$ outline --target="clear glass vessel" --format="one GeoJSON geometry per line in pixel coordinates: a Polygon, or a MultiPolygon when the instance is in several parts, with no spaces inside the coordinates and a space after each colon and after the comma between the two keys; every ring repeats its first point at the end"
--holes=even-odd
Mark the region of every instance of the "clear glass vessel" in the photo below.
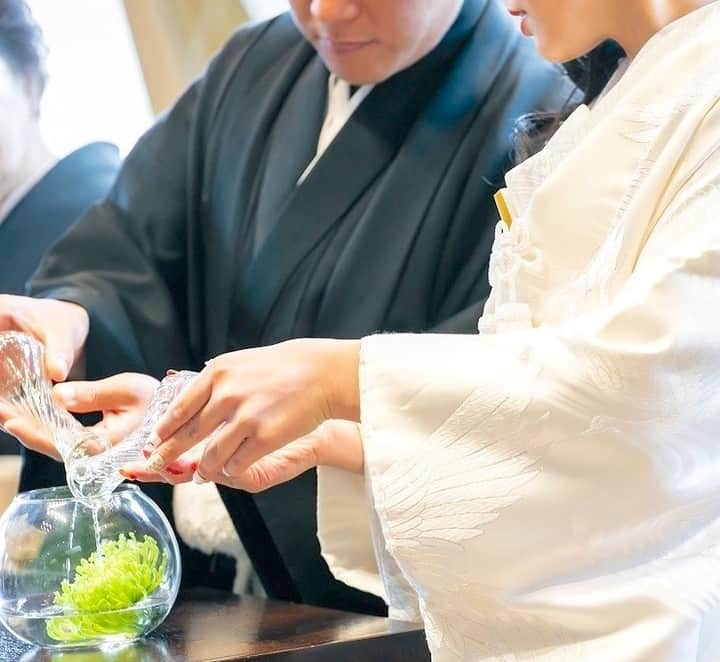
{"type": "Polygon", "coordinates": [[[103,486],[100,480],[88,471],[87,462],[89,458],[105,452],[111,447],[110,440],[99,435],[94,430],[85,428],[66,411],[56,406],[51,397],[51,383],[46,371],[43,345],[30,335],[18,332],[2,332],[0,336],[0,398],[10,405],[19,413],[34,420],[48,435],[61,455],[65,465],[68,483],[74,496],[93,496],[100,493],[103,486]]]}
{"type": "Polygon", "coordinates": [[[123,485],[107,498],[96,501],[74,498],[67,487],[43,489],[18,495],[0,520],[0,620],[14,635],[31,644],[61,649],[124,643],[151,633],[166,618],[177,596],[181,571],[178,545],[169,523],[158,507],[135,486],[123,485]]]}
{"type": "Polygon", "coordinates": [[[148,639],[130,644],[122,644],[118,646],[105,646],[93,649],[56,650],[34,647],[19,658],[18,662],[166,662],[176,658],[168,651],[168,647],[164,642],[148,639]]]}
{"type": "Polygon", "coordinates": [[[162,380],[148,406],[142,425],[127,437],[114,445],[94,429],[84,427],[69,413],[55,404],[51,395],[52,386],[45,367],[44,347],[38,340],[28,334],[17,332],[0,332],[0,398],[10,405],[20,414],[35,421],[47,434],[58,450],[64,462],[68,486],[75,497],[91,499],[106,498],[125,480],[119,471],[125,464],[143,460],[142,451],[156,423],[177,395],[197,377],[197,373],[186,371],[176,372],[162,380]]]}
{"type": "MultiPolygon", "coordinates": [[[[74,484],[80,488],[72,490],[79,496],[91,496],[97,498],[103,498],[112,493],[125,479],[119,471],[129,463],[143,461],[143,451],[156,424],[178,394],[197,377],[197,373],[186,371],[180,371],[165,377],[158,386],[147,408],[142,424],[125,438],[106,450],[84,456],[81,462],[83,483],[68,481],[72,489],[74,484]]],[[[77,475],[78,461],[66,465],[67,476],[77,475]]]]}

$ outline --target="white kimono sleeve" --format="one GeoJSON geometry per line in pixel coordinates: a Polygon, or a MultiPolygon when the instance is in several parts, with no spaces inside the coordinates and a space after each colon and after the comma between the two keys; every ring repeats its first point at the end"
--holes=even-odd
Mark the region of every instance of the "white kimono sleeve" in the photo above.
{"type": "Polygon", "coordinates": [[[634,271],[613,301],[600,311],[557,327],[542,327],[495,336],[379,335],[363,341],[360,379],[366,475],[380,526],[376,531],[381,567],[390,556],[405,584],[418,595],[432,651],[446,659],[487,659],[567,659],[541,656],[539,651],[572,650],[570,659],[693,659],[702,634],[703,615],[720,604],[720,325],[720,157],[714,157],[689,183],[653,232],[634,271]],[[673,658],[660,655],[672,649],[667,639],[689,626],[691,648],[673,648],[673,658]],[[583,647],[589,641],[601,647],[597,658],[583,647]]]}
{"type": "Polygon", "coordinates": [[[421,620],[416,594],[407,582],[393,558],[389,555],[379,534],[380,528],[372,497],[364,477],[351,475],[342,470],[321,466],[318,470],[318,531],[323,555],[336,578],[351,586],[382,597],[389,604],[389,618],[401,621],[417,622],[421,620]]]}

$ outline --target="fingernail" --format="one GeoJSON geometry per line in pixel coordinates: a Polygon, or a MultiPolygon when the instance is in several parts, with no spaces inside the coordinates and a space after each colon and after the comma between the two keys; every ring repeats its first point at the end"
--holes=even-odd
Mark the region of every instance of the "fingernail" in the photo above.
{"type": "Polygon", "coordinates": [[[184,472],[183,471],[171,466],[168,466],[163,470],[167,473],[174,476],[178,476],[183,474],[184,472]]]}
{"type": "Polygon", "coordinates": [[[152,454],[153,450],[151,447],[147,447],[142,450],[143,457],[144,456],[147,460],[152,454]]]}
{"type": "Polygon", "coordinates": [[[157,472],[163,470],[166,465],[166,461],[160,453],[154,452],[147,461],[146,465],[149,470],[157,472]]]}
{"type": "Polygon", "coordinates": [[[193,483],[198,484],[206,484],[208,481],[201,476],[196,470],[195,472],[192,479],[193,483]]]}
{"type": "Polygon", "coordinates": [[[77,402],[77,388],[73,384],[67,383],[63,383],[55,386],[55,392],[67,406],[74,406],[77,402]]]}
{"type": "Polygon", "coordinates": [[[168,369],[166,372],[166,376],[171,376],[175,374],[177,374],[177,370],[172,369],[168,369]]]}
{"type": "Polygon", "coordinates": [[[196,472],[198,468],[198,464],[199,463],[196,462],[192,463],[190,468],[192,472],[196,472]]]}

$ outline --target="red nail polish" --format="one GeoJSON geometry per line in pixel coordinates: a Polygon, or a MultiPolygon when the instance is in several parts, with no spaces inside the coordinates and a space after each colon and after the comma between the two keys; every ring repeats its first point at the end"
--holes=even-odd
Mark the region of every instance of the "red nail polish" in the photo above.
{"type": "Polygon", "coordinates": [[[195,462],[193,463],[192,463],[190,468],[193,473],[198,470],[198,464],[199,463],[195,462]]]}
{"type": "Polygon", "coordinates": [[[171,376],[175,374],[177,374],[177,370],[172,369],[168,369],[166,372],[166,376],[171,376]]]}
{"type": "Polygon", "coordinates": [[[172,467],[166,467],[165,470],[167,473],[176,476],[183,475],[183,471],[172,467]]]}
{"type": "Polygon", "coordinates": [[[152,452],[150,449],[145,448],[142,452],[144,457],[147,459],[148,458],[151,456],[152,452]]]}

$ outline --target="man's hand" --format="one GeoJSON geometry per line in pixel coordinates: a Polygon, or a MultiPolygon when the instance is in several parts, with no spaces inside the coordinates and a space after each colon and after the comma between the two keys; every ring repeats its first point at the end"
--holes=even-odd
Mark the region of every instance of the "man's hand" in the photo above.
{"type": "MultiPolygon", "coordinates": [[[[158,385],[157,380],[146,375],[131,373],[125,373],[95,382],[70,382],[56,385],[53,391],[53,396],[59,405],[74,413],[102,412],[103,419],[94,427],[104,432],[114,444],[123,439],[141,424],[147,407],[158,385]]],[[[0,421],[7,432],[17,437],[26,447],[52,457],[60,459],[54,444],[45,431],[39,427],[36,420],[23,417],[7,405],[0,403],[0,421]]]]}
{"type": "Polygon", "coordinates": [[[0,295],[0,331],[22,331],[34,336],[44,344],[46,352],[46,365],[49,377],[56,382],[65,381],[77,360],[81,357],[89,328],[89,318],[86,310],[77,304],[49,299],[35,299],[28,297],[9,295],[0,295]]]}

